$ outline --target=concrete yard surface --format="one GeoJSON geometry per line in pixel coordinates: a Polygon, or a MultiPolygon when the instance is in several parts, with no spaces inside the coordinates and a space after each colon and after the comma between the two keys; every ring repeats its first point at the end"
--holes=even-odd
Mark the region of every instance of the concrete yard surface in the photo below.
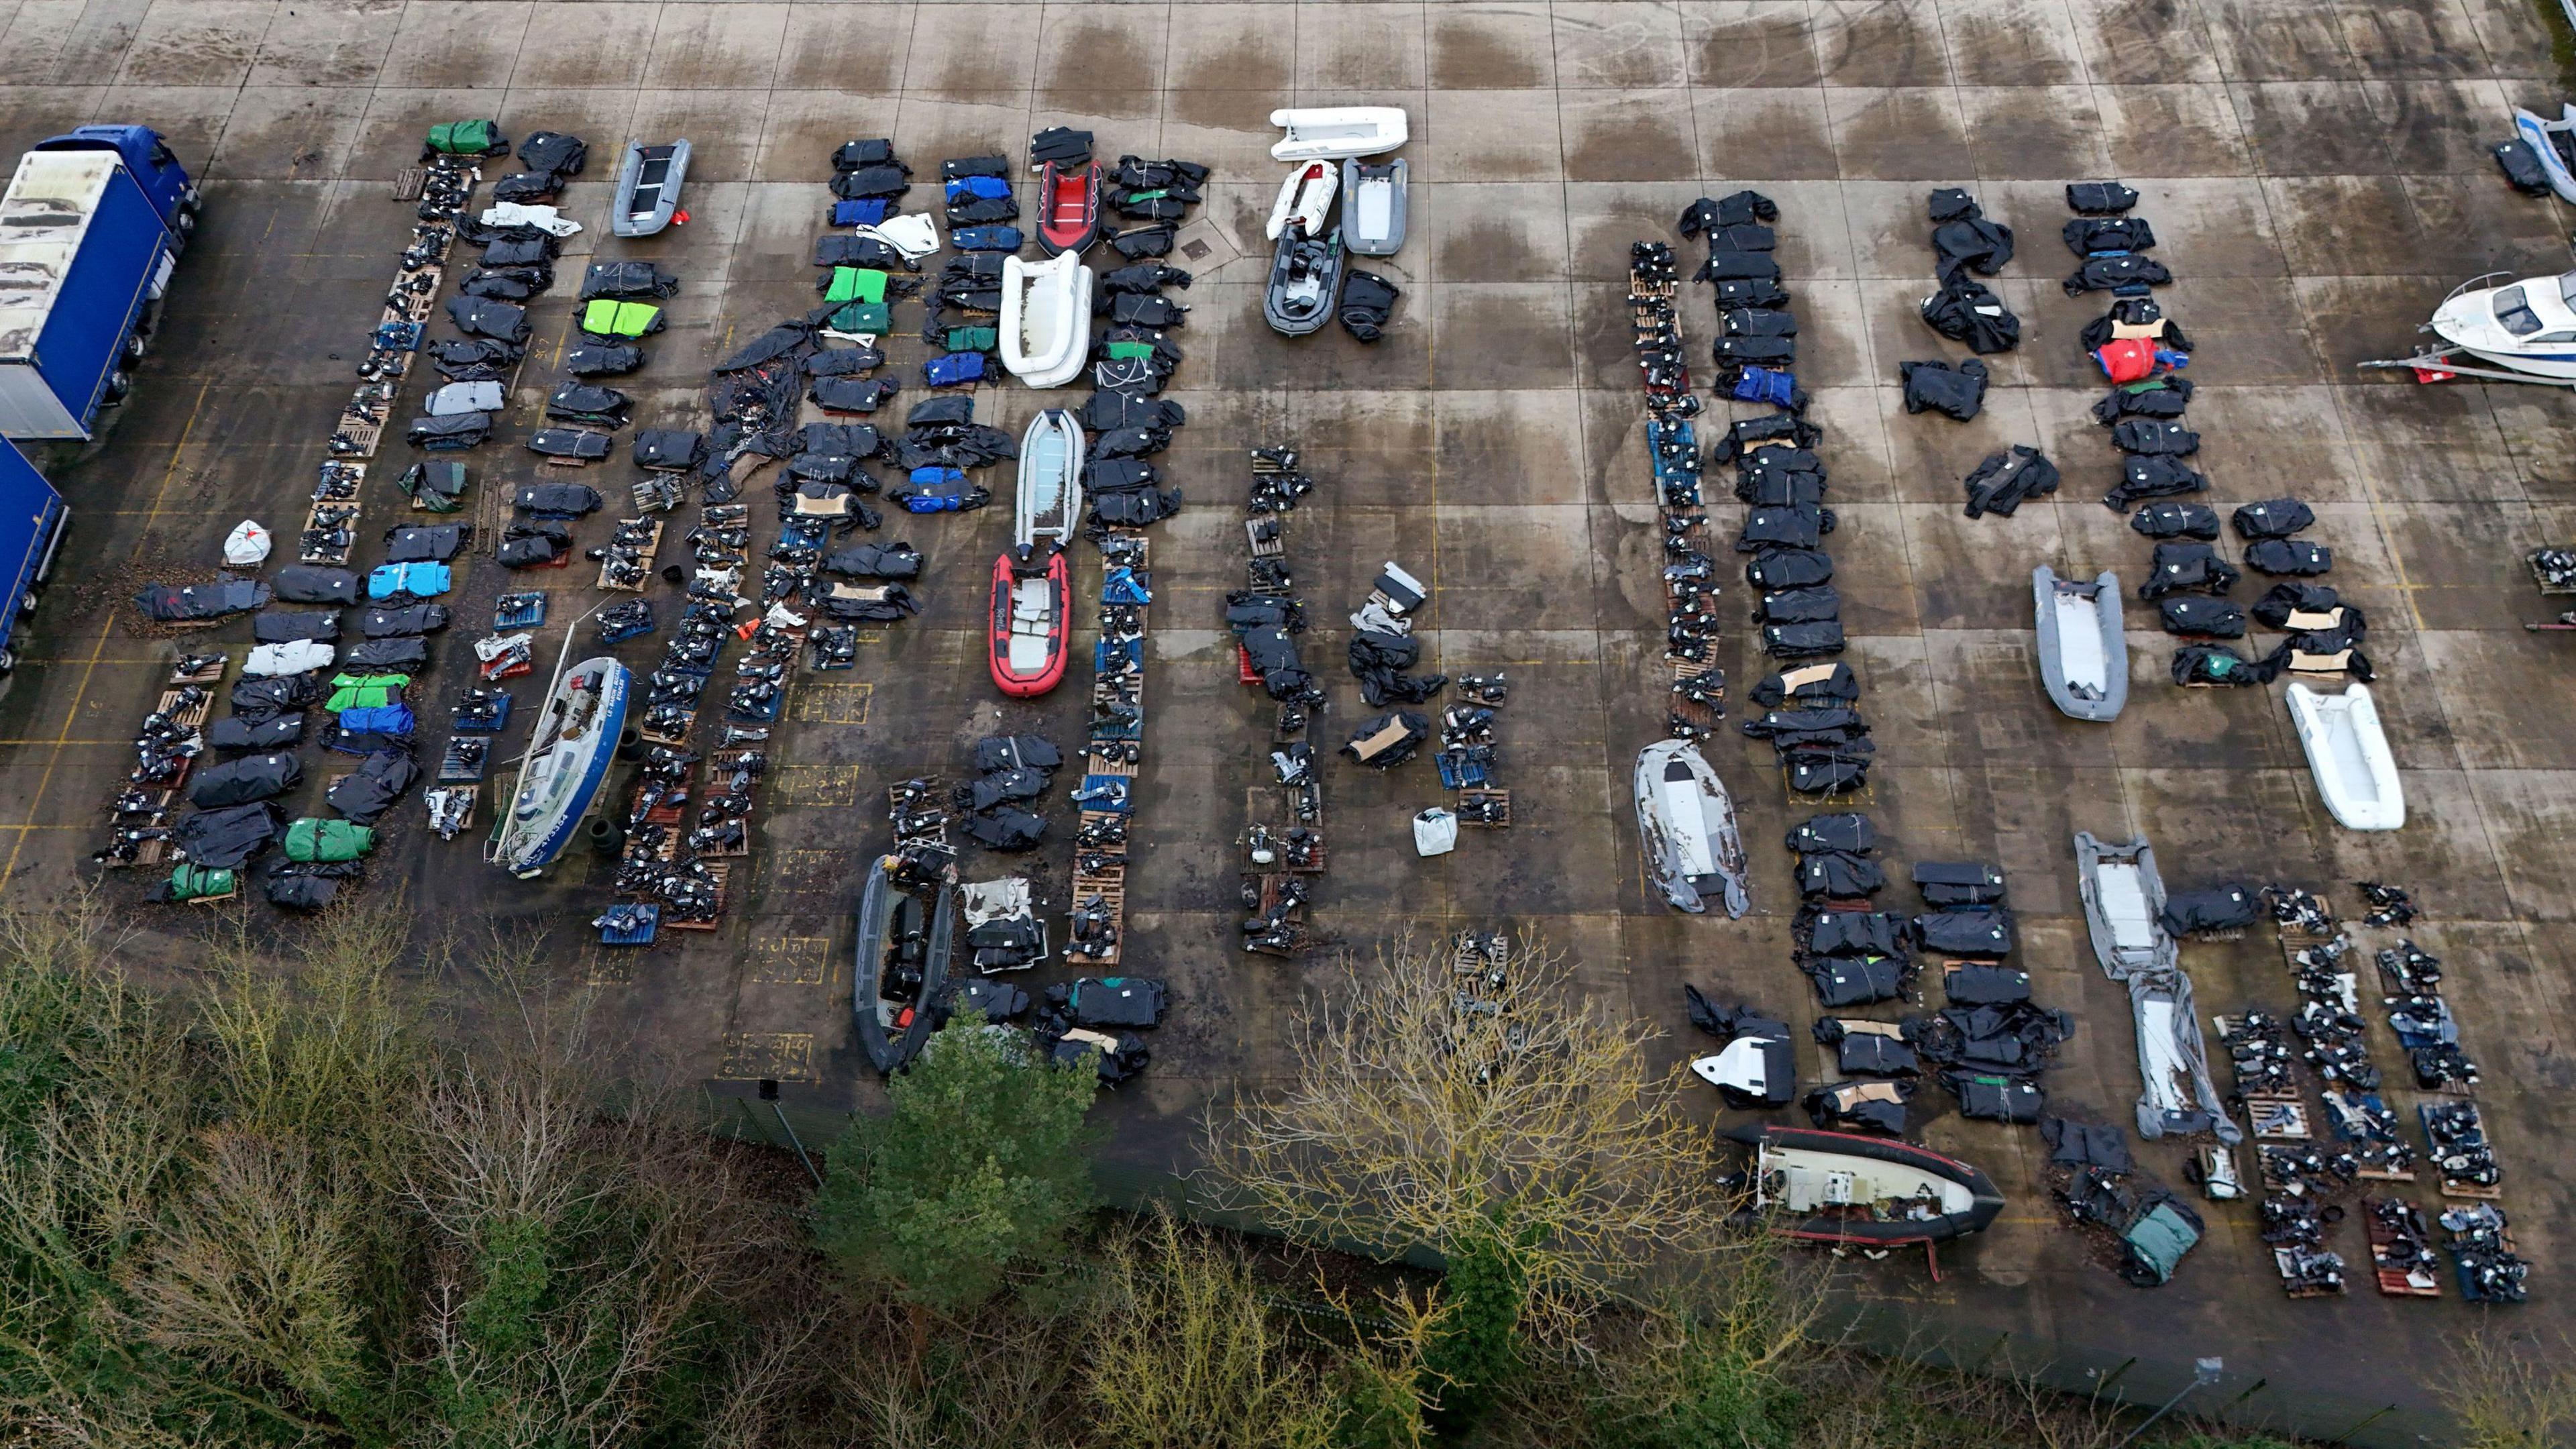
{"type": "MultiPolygon", "coordinates": [[[[1154,531],[1148,727],[1134,826],[1125,970],[1171,982],[1144,1076],[1103,1101],[1121,1171],[1185,1169],[1199,1111],[1280,1071],[1302,968],[1242,951],[1240,833],[1272,806],[1269,704],[1238,681],[1224,594],[1243,585],[1246,449],[1294,442],[1320,486],[1290,518],[1307,660],[1332,693],[1318,752],[1369,712],[1341,660],[1347,623],[1384,561],[1429,583],[1426,669],[1503,673],[1502,778],[1519,822],[1414,858],[1407,820],[1444,800],[1427,757],[1388,773],[1324,768],[1331,870],[1315,879],[1324,949],[1368,950],[1407,926],[1531,928],[1579,961],[1584,987],[1665,1025],[1675,1060],[1694,1050],[1679,985],[1786,1015],[1802,1035],[1819,1008],[1791,964],[1790,799],[1762,743],[1731,728],[1767,665],[1748,626],[1731,630],[1731,724],[1705,747],[1735,797],[1752,859],[1754,909],[1742,921],[1668,911],[1640,860],[1628,771],[1667,709],[1662,563],[1625,297],[1629,243],[1682,240],[1684,206],[1750,185],[1777,201],[1781,261],[1838,525],[1827,539],[1877,750],[1870,792],[1897,909],[1913,909],[1903,868],[1953,858],[2001,865],[2042,1003],[2075,1017],[2052,1108],[2125,1124],[2138,1094],[2126,994],[2093,966],[2077,899],[2072,836],[2153,840],[2169,887],[2275,881],[2318,889],[2356,920],[2356,880],[2404,885],[2423,909],[2504,1170],[2503,1208],[2535,1268],[2513,1327],[2575,1328],[2561,1265],[2576,1183],[2548,1144],[2576,1133],[2576,689],[2567,634],[2525,632],[2555,614],[2522,555],[2576,539],[2576,398],[2540,388],[2356,372],[2402,354],[2453,285],[2569,267],[2576,211],[2509,191],[2488,156],[2517,104],[2553,113],[2565,94],[2541,9],[2520,0],[1681,0],[1681,3],[433,3],[433,0],[0,0],[0,151],[92,119],[159,126],[205,185],[205,225],[173,283],[157,352],[98,442],[47,460],[74,513],[72,543],[0,700],[0,870],[13,903],[93,875],[128,740],[177,648],[247,644],[243,622],[190,636],[145,629],[122,598],[144,581],[209,578],[238,519],[257,517],[290,541],[413,209],[388,198],[427,126],[492,116],[514,141],[539,128],[589,140],[590,169],[565,193],[583,223],[493,442],[463,456],[495,524],[498,493],[552,471],[517,446],[538,424],[593,256],[656,260],[683,279],[635,396],[637,426],[703,427],[707,365],[772,323],[814,306],[832,148],[887,135],[916,172],[911,208],[934,207],[942,157],[1025,148],[1057,123],[1091,128],[1103,157],[1195,159],[1214,169],[1196,216],[1240,252],[1170,295],[1190,308],[1169,396],[1189,410],[1158,460],[1189,503],[1154,531]],[[2193,345],[2199,452],[2221,514],[2237,503],[2291,495],[2313,506],[2331,583],[2367,615],[2375,689],[2410,807],[2392,835],[2340,830],[2324,813],[2281,685],[2184,691],[2150,605],[2129,607],[2132,697],[2109,726],[2061,718],[2036,679],[2028,574],[2118,572],[2133,590],[2150,546],[2100,502],[2118,459],[2087,410],[2101,394],[2077,339],[2105,294],[2068,298],[2066,181],[2118,175],[2140,192],[2193,345]],[[1400,104],[1411,118],[1411,235],[1399,255],[1357,263],[1404,290],[1388,336],[1362,348],[1337,328],[1295,342],[1260,319],[1277,105],[1400,104]],[[1910,315],[1933,285],[1924,198],[1966,185],[2019,253],[1990,281],[2023,322],[1982,417],[1907,414],[1897,363],[1962,354],[1910,315]],[[606,236],[620,146],[686,136],[695,148],[683,228],[640,242],[606,236]],[[1960,478],[1990,451],[2040,446],[2066,472],[2014,518],[1962,517],[1960,478]]],[[[871,631],[856,669],[800,676],[770,748],[774,773],[722,931],[608,953],[585,924],[609,899],[609,862],[575,856],[547,882],[515,884],[405,801],[366,890],[406,890],[428,931],[493,917],[598,986],[631,1032],[726,1093],[839,1112],[880,1094],[850,1029],[850,915],[869,856],[888,845],[885,786],[968,772],[971,741],[997,729],[1046,734],[1072,754],[1085,728],[1087,632],[1066,687],[1036,703],[1003,702],[985,676],[986,584],[1008,537],[1010,470],[979,478],[1000,505],[949,516],[890,515],[927,557],[920,617],[871,631]]],[[[2124,1286],[2062,1221],[2031,1129],[1962,1121],[1929,1085],[1915,1102],[1921,1140],[1986,1167],[2012,1199],[1996,1228],[1945,1254],[1937,1284],[1917,1257],[1867,1267],[1859,1292],[1925,1334],[2117,1374],[2136,1398],[2210,1354],[2229,1377],[2194,1405],[2362,1444],[2433,1433],[2431,1368],[2479,1319],[2446,1276],[2440,1301],[2384,1299],[2370,1285],[2358,1207],[2329,1242],[2354,1266],[2352,1292],[2289,1302],[2276,1280],[2250,1202],[2208,1204],[2182,1186],[2185,1149],[2140,1144],[2141,1166],[2194,1198],[2210,1235],[2169,1287],[2124,1286]]],[[[591,568],[512,577],[484,541],[461,563],[456,626],[433,647],[424,757],[440,743],[493,595],[542,587],[561,622],[608,598],[591,568]]],[[[2204,1014],[2296,1005],[2269,928],[2185,947],[2204,1014]]],[[[1025,871],[1060,944],[1070,806],[1035,856],[968,856],[968,879],[1025,871]]],[[[1080,405],[1086,388],[976,390],[978,417],[1016,434],[1039,407],[1080,405]]],[[[376,458],[357,561],[405,514],[390,482],[412,460],[398,439],[376,458]]],[[[917,302],[899,303],[886,373],[924,397],[917,302]]],[[[595,547],[633,476],[623,446],[580,478],[612,496],[575,530],[595,547]]],[[[2375,1004],[2364,1000],[2392,1103],[2416,1136],[2405,1063],[2375,1004]]],[[[1705,285],[1680,300],[1695,366],[1715,314],[1705,285]]],[[[205,918],[134,906],[176,954],[205,918]]],[[[1712,532],[1736,526],[1724,468],[1711,464],[1712,532]]],[[[765,478],[746,491],[764,545],[776,527],[765,478]]],[[[1094,553],[1077,548],[1077,601],[1097,587],[1094,553]]],[[[296,812],[320,811],[313,750],[296,812]]]]}

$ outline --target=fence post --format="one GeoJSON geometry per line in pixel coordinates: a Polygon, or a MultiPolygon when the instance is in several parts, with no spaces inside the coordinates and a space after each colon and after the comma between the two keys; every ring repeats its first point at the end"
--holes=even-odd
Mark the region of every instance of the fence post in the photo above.
{"type": "Polygon", "coordinates": [[[2366,1427],[2393,1412],[2396,1406],[2386,1405],[2373,1412],[2333,1437],[2333,1441],[2338,1443],[2349,1442],[2352,1437],[2366,1427]]]}

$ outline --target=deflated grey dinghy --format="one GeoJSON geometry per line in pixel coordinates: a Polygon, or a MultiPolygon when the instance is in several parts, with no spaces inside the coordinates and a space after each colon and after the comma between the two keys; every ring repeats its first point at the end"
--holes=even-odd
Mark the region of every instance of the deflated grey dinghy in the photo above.
{"type": "Polygon", "coordinates": [[[2241,1140],[2242,1132],[2223,1111],[2199,1029],[2191,981],[2179,965],[2178,947],[2161,920],[2167,900],[2152,848],[2143,838],[2123,843],[2102,841],[2085,831],[2073,836],[2079,871],[2079,890],[2097,959],[2111,980],[2123,983],[2130,994],[2142,1089],[2136,1105],[2137,1130],[2146,1138],[2209,1132],[2226,1144],[2241,1140]]]}
{"type": "Polygon", "coordinates": [[[2126,703],[2128,672],[2119,583],[2115,574],[2106,571],[2090,582],[2061,580],[2044,564],[2032,573],[2038,650],[2043,683],[2051,700],[2066,716],[2103,723],[2115,719],[2126,703]]]}
{"type": "Polygon", "coordinates": [[[1709,895],[1719,896],[1729,917],[1740,917],[1750,904],[1746,888],[1746,860],[1730,796],[1695,746],[1686,740],[1662,740],[1646,746],[1638,756],[1633,783],[1644,855],[1673,907],[1693,914],[1704,912],[1709,895]]]}

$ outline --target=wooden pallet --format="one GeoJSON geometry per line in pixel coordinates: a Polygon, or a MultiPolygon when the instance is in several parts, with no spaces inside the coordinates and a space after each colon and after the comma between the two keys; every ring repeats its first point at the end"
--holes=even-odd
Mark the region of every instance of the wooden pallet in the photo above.
{"type": "Polygon", "coordinates": [[[335,429],[338,433],[349,438],[353,446],[350,452],[334,455],[343,460],[355,460],[372,459],[380,449],[382,428],[381,422],[357,422],[335,429]]]}
{"type": "Polygon", "coordinates": [[[209,685],[221,683],[227,667],[227,660],[219,656],[214,663],[192,671],[184,672],[178,669],[175,660],[172,672],[165,682],[170,685],[209,685]]]}
{"type": "Polygon", "coordinates": [[[464,806],[457,833],[461,835],[472,829],[480,807],[483,787],[479,784],[461,784],[456,785],[432,786],[433,791],[443,791],[463,796],[464,806]]]}
{"type": "Polygon", "coordinates": [[[2576,595],[2576,586],[2553,586],[2546,581],[2538,564],[2530,554],[2526,554],[2526,563],[2533,575],[2538,592],[2545,596],[2576,595]]]}
{"type": "Polygon", "coordinates": [[[424,196],[427,174],[426,167],[412,166],[399,169],[391,185],[391,199],[395,201],[418,201],[424,196]]]}
{"type": "Polygon", "coordinates": [[[2445,1177],[2440,1180],[2439,1191],[2443,1197],[2461,1200],[2498,1201],[2502,1199],[2503,1193],[2500,1185],[2489,1185],[2460,1182],[2445,1177]]]}
{"type": "Polygon", "coordinates": [[[161,693],[154,712],[170,717],[174,723],[190,729],[200,728],[210,716],[213,700],[212,691],[203,691],[196,702],[183,708],[179,707],[187,692],[183,689],[169,689],[161,693]]]}
{"type": "MultiPolygon", "coordinates": [[[[1705,731],[1714,731],[1723,718],[1721,709],[1680,695],[1677,688],[1667,688],[1667,708],[1670,715],[1678,716],[1705,731]]],[[[1719,666],[1671,658],[1668,654],[1665,661],[1670,665],[1673,686],[1678,686],[1681,682],[1719,666]]]]}
{"type": "Polygon", "coordinates": [[[2246,1104],[2249,1129],[2266,1120],[2267,1113],[2275,1115],[2284,1111],[2296,1114],[2291,1120],[2267,1131],[2255,1131],[2251,1134],[2259,1141],[2295,1142],[2311,1140],[2315,1132],[2304,1096],[2295,1092],[2249,1092],[2241,1095],[2246,1104]]]}
{"type": "Polygon", "coordinates": [[[665,535],[665,522],[657,519],[652,521],[652,529],[649,541],[638,550],[646,566],[642,581],[631,586],[611,583],[608,574],[610,559],[604,552],[596,582],[596,588],[604,591],[642,594],[648,592],[657,580],[652,566],[665,535]]]}
{"type": "Polygon", "coordinates": [[[1462,932],[1452,942],[1451,969],[1453,975],[1462,976],[1480,975],[1490,970],[1498,971],[1507,969],[1511,963],[1511,941],[1509,937],[1502,937],[1504,952],[1500,960],[1490,956],[1475,943],[1466,938],[1472,933],[1462,932]]]}
{"type": "Polygon", "coordinates": [[[1068,961],[1077,960],[1092,964],[1115,965],[1122,959],[1126,936],[1124,908],[1124,883],[1101,882],[1078,891],[1069,904],[1069,911],[1081,909],[1094,895],[1101,898],[1115,926],[1118,938],[1104,951],[1095,955],[1069,934],[1063,954],[1068,961]]]}
{"type": "Polygon", "coordinates": [[[303,528],[304,533],[314,531],[323,526],[319,514],[325,509],[349,509],[343,525],[350,531],[352,546],[335,551],[300,548],[299,560],[304,563],[339,567],[348,564],[357,534],[357,524],[364,514],[363,501],[356,499],[341,502],[315,503],[309,509],[303,528]]]}
{"type": "Polygon", "coordinates": [[[700,712],[700,708],[692,708],[687,712],[686,719],[676,734],[658,734],[648,727],[639,726],[639,736],[648,742],[674,747],[684,746],[693,730],[700,712]]]}
{"type": "Polygon", "coordinates": [[[2294,1286],[2289,1282],[2290,1264],[2288,1251],[2284,1249],[2274,1249],[2273,1254],[2276,1270],[2282,1278],[2287,1296],[2293,1299],[2308,1299],[2344,1296],[2346,1290],[2340,1287],[2312,1286],[2294,1286]]]}
{"type": "Polygon", "coordinates": [[[1501,818],[1497,822],[1467,817],[1462,814],[1460,824],[1470,827],[1502,829],[1509,828],[1513,823],[1511,793],[1508,789],[1490,788],[1468,788],[1457,793],[1461,805],[1498,805],[1501,818]]]}
{"type": "Polygon", "coordinates": [[[663,929],[710,932],[718,929],[728,905],[730,865],[723,860],[709,862],[705,868],[715,883],[715,916],[707,920],[676,920],[665,916],[659,923],[663,929]]]}
{"type": "MultiPolygon", "coordinates": [[[[1304,922],[1305,906],[1301,903],[1293,908],[1283,923],[1290,928],[1292,943],[1286,946],[1247,944],[1247,950],[1283,959],[1292,959],[1308,948],[1311,941],[1304,922]]],[[[1286,873],[1268,873],[1251,877],[1259,882],[1259,913],[1266,915],[1281,904],[1289,877],[1286,873]]]]}
{"type": "MultiPolygon", "coordinates": [[[[2387,1296],[2423,1298],[2438,1298],[2442,1296],[2439,1275],[2428,1270],[2417,1270],[2421,1275],[2420,1281],[2406,1271],[2383,1266],[2381,1252],[2395,1243],[2396,1236],[2383,1225],[2373,1210],[2380,1199],[2365,1197],[2362,1201],[2362,1215],[2372,1253],[2374,1275],[2379,1292],[2387,1296]]],[[[2433,1245],[2428,1240],[2428,1251],[2433,1245]]]]}
{"type": "MultiPolygon", "coordinates": [[[[1284,528],[1278,536],[1265,541],[1259,537],[1261,519],[1247,519],[1245,524],[1246,534],[1252,558],[1272,558],[1285,556],[1284,528]]],[[[1275,522],[1279,516],[1274,514],[1262,517],[1275,522]]]]}

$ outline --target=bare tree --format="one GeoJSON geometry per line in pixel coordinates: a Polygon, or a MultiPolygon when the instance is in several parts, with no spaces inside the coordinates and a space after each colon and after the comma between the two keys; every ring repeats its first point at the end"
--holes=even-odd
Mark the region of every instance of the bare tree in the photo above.
{"type": "Polygon", "coordinates": [[[2570,1344],[2563,1336],[2551,1344],[2530,1333],[2510,1331],[2490,1321],[2456,1341],[2453,1363],[2436,1378],[2437,1391],[2460,1421],[2465,1449],[2551,1449],[2576,1437],[2576,1367],[2571,1367],[2570,1344]]]}
{"type": "Polygon", "coordinates": [[[1243,1094],[1212,1107],[1206,1122],[1207,1172],[1223,1199],[1308,1242],[1450,1249],[1498,1233],[1517,1245],[1527,1278],[1531,1329],[1562,1341],[1576,1334],[1585,1313],[1605,1300],[1646,1301],[1645,1264],[1686,1270],[1724,1252],[1730,1195],[1721,1188],[1710,1132],[1681,1110],[1682,1076],[1650,1070],[1644,1051],[1659,1031],[1574,990],[1564,959],[1528,937],[1501,981],[1456,977],[1441,953],[1406,937],[1365,965],[1350,959],[1319,975],[1287,1027],[1291,1080],[1276,1092],[1243,1094]]]}

